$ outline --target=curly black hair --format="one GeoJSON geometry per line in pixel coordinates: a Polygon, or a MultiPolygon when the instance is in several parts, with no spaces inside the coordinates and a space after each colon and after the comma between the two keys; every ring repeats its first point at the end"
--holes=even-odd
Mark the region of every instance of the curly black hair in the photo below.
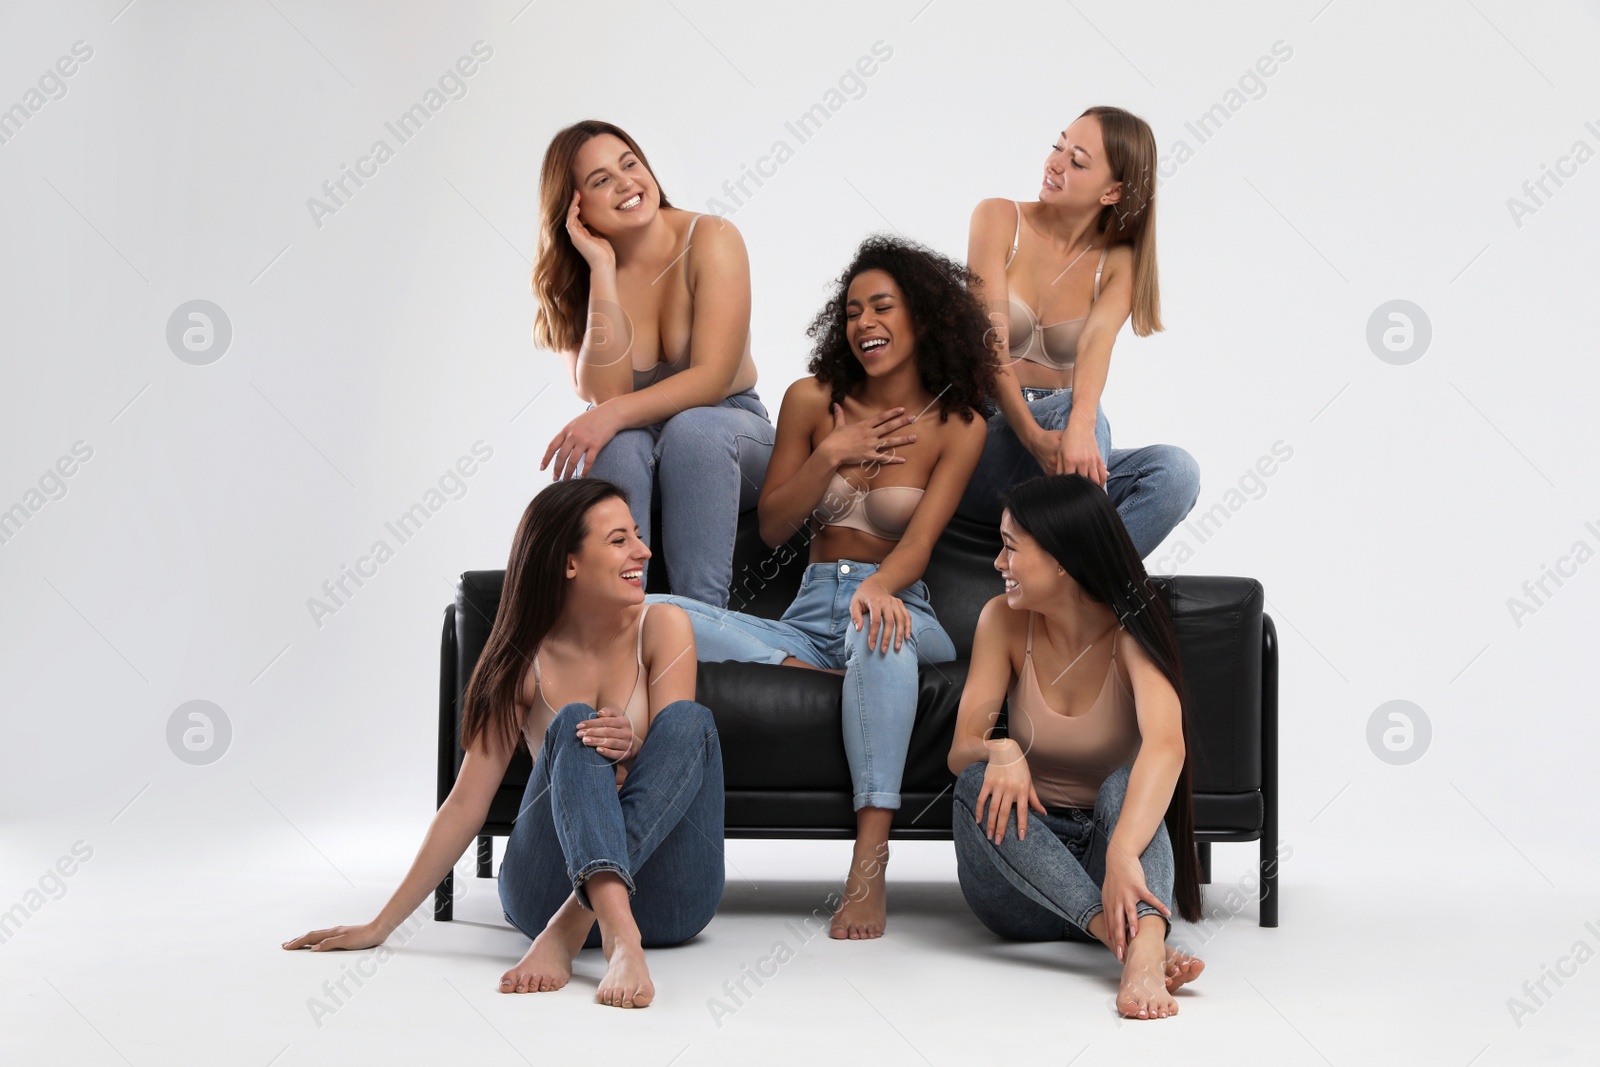
{"type": "Polygon", "coordinates": [[[995,369],[984,344],[990,323],[964,266],[916,242],[885,235],[871,235],[861,244],[853,260],[836,281],[832,295],[806,331],[815,342],[807,370],[820,381],[831,386],[832,402],[839,404],[855,385],[865,380],[866,372],[852,352],[847,337],[846,307],[850,282],[864,271],[881,270],[890,275],[902,291],[917,332],[915,356],[922,385],[939,399],[941,423],[954,412],[970,423],[985,398],[994,394],[995,369]]]}

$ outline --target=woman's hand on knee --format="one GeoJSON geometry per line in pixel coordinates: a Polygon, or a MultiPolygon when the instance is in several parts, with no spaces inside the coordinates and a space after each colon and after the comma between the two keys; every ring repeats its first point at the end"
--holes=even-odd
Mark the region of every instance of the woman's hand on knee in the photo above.
{"type": "Polygon", "coordinates": [[[1043,815],[1046,811],[1033,786],[1029,769],[1019,747],[1013,741],[1009,749],[1015,749],[1015,759],[995,758],[994,750],[985,766],[984,779],[975,804],[977,822],[987,823],[985,834],[996,846],[1002,842],[1012,809],[1016,810],[1018,839],[1025,839],[1028,813],[1031,809],[1043,815]]]}
{"type": "Polygon", "coordinates": [[[552,438],[540,465],[541,472],[555,460],[552,478],[557,481],[578,475],[580,460],[583,473],[588,476],[600,453],[620,429],[612,420],[612,416],[603,404],[592,408],[577,416],[552,438]]]}
{"type": "Polygon", "coordinates": [[[625,712],[609,706],[599,708],[595,718],[584,720],[577,725],[577,733],[579,740],[613,762],[618,762],[636,755],[640,742],[634,731],[631,719],[625,712]]]}
{"type": "Polygon", "coordinates": [[[1106,869],[1102,889],[1102,900],[1110,945],[1120,962],[1123,958],[1125,946],[1138,932],[1138,905],[1142,901],[1156,907],[1163,916],[1170,918],[1170,910],[1147,886],[1139,857],[1108,849],[1106,860],[1106,869]]]}
{"type": "Polygon", "coordinates": [[[898,652],[912,631],[912,617],[903,600],[878,586],[870,576],[859,584],[850,602],[850,612],[854,628],[859,631],[865,622],[867,626],[867,646],[869,650],[876,646],[880,652],[888,652],[892,640],[894,650],[898,652]]]}

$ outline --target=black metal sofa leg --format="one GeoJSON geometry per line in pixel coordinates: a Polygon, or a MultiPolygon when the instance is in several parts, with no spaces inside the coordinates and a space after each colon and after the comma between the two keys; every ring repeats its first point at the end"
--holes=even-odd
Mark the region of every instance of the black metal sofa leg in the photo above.
{"type": "Polygon", "coordinates": [[[434,921],[448,922],[453,920],[453,870],[446,873],[443,880],[436,888],[434,895],[434,921]]]}
{"type": "Polygon", "coordinates": [[[492,876],[493,836],[489,835],[480,835],[477,839],[477,878],[488,878],[492,876]]]}

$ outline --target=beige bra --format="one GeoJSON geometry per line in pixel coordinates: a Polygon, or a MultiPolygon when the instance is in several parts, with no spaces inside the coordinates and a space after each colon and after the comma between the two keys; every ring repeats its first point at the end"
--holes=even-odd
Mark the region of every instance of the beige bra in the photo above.
{"type": "Polygon", "coordinates": [[[892,486],[869,490],[858,489],[835,471],[823,501],[831,508],[840,500],[848,500],[849,504],[843,512],[819,520],[822,525],[856,529],[887,540],[900,540],[924,494],[923,488],[892,486]]]}
{"type": "MultiPolygon", "coordinates": [[[[687,368],[689,364],[689,346],[686,341],[683,351],[670,360],[664,358],[656,363],[648,370],[633,369],[633,390],[637,392],[674,375],[687,368]]],[[[681,256],[683,262],[686,282],[688,269],[688,251],[695,226],[702,215],[697,214],[691,221],[686,232],[684,250],[681,256]]],[[[747,333],[744,352],[741,358],[745,363],[750,361],[750,339],[747,333]]]]}
{"type": "MultiPolygon", "coordinates": [[[[1088,316],[1046,325],[1039,322],[1038,317],[1028,305],[1014,298],[1009,298],[1010,310],[1008,331],[1011,357],[1036,363],[1057,371],[1071,371],[1075,362],[1078,342],[1088,316]]],[[[1097,300],[1103,269],[1109,248],[1108,244],[1103,246],[1095,274],[1091,306],[1097,300]]],[[[1018,250],[1022,218],[1019,203],[1017,209],[1017,228],[1006,264],[1008,269],[1018,250]]],[[[1086,247],[1061,273],[1076,263],[1090,248],[1086,247]]]]}
{"type": "MultiPolygon", "coordinates": [[[[638,665],[635,682],[623,710],[629,718],[636,736],[644,738],[649,722],[649,704],[644,685],[645,671],[642,660],[642,640],[645,617],[651,605],[647,601],[641,609],[636,647],[636,661],[638,665]]],[[[559,712],[547,701],[536,651],[532,660],[537,692],[537,704],[531,706],[522,728],[530,751],[536,758],[541,749],[546,730],[559,712]]]]}

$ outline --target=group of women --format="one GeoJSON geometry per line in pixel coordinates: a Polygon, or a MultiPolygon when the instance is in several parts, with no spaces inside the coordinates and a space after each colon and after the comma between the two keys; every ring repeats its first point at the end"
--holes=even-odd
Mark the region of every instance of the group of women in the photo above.
{"type": "Polygon", "coordinates": [[[1131,314],[1137,336],[1161,330],[1154,233],[1156,144],[1147,123],[1119,108],[1091,107],[1059,133],[1047,156],[1037,201],[984,200],[973,213],[966,266],[907,240],[874,236],[863,242],[810,327],[810,375],[787,388],[775,430],[754,388],[748,259],[734,225],[672,207],[634,139],[607,122],[578,122],[555,136],[542,165],[535,342],[562,356],[585,410],[552,438],[541,464],[555,479],[528,504],[512,545],[499,612],[463,699],[463,765],[406,878],[372,923],[313,931],[284,945],[322,950],[376,946],[420,904],[471,843],[519,743],[536,759],[499,876],[504,914],[533,944],[500,981],[503,992],[544,992],[565,986],[580,949],[601,946],[608,964],[597,994],[603,1004],[643,1007],[655,997],[643,948],[685,942],[709,924],[724,890],[722,763],[711,711],[694,700],[697,661],[759,662],[842,674],[843,743],[851,771],[858,834],[831,936],[875,939],[885,931],[887,846],[917,704],[918,666],[957,658],[921,579],[936,540],[953,515],[998,525],[1003,589],[980,613],[949,758],[960,888],[977,917],[1002,938],[1099,941],[1124,964],[1117,1009],[1130,1018],[1167,1018],[1202,962],[1166,946],[1171,916],[1200,917],[1181,678],[1171,618],[1140,562],[1190,510],[1198,494],[1198,467],[1175,446],[1115,449],[1100,404],[1114,339],[1131,314]],[[727,610],[738,516],[754,507],[767,545],[808,539],[809,558],[796,599],[776,621],[727,610]],[[653,494],[658,491],[669,595],[645,595],[653,494]]]}

